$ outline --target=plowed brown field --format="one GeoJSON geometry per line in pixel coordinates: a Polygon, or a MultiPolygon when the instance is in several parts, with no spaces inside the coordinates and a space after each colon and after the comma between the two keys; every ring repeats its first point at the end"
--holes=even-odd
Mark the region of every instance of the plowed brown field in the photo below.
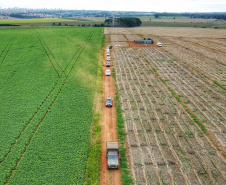
{"type": "Polygon", "coordinates": [[[155,28],[136,29],[112,28],[106,28],[105,34],[111,33],[125,35],[127,39],[136,37],[149,37],[153,38],[155,42],[162,41],[163,48],[146,48],[142,47],[114,48],[114,66],[116,73],[116,80],[121,97],[123,113],[127,135],[127,143],[132,176],[136,184],[218,184],[220,185],[226,182],[226,100],[226,93],[225,89],[226,83],[226,68],[225,64],[226,52],[226,34],[220,30],[213,30],[207,29],[203,33],[203,29],[155,28]],[[174,30],[171,35],[168,32],[174,30]],[[127,35],[134,35],[131,37],[127,35]]]}

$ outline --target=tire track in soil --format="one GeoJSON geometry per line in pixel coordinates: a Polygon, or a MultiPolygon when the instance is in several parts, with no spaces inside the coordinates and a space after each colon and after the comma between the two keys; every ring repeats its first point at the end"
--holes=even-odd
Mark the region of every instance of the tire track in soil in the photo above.
{"type": "MultiPolygon", "coordinates": [[[[101,127],[102,125],[101,134],[101,165],[100,180],[100,184],[103,185],[117,185],[121,184],[120,179],[120,175],[121,177],[119,170],[109,170],[107,169],[106,150],[106,142],[109,141],[117,141],[116,120],[115,104],[113,100],[113,106],[110,108],[105,106],[105,101],[107,97],[107,96],[111,96],[114,101],[114,81],[112,77],[113,76],[106,76],[105,71],[109,68],[112,72],[113,66],[112,68],[113,63],[111,59],[110,63],[111,61],[111,67],[106,67],[106,48],[105,46],[103,65],[103,99],[104,97],[102,104],[102,116],[101,127]]],[[[111,58],[112,60],[112,55],[111,58]]]]}
{"type": "Polygon", "coordinates": [[[17,35],[14,36],[9,43],[7,44],[6,48],[2,51],[2,53],[1,53],[0,58],[3,54],[5,50],[6,50],[6,53],[1,62],[0,62],[0,67],[5,60],[5,59],[8,54],[9,51],[12,46],[15,40],[17,35]],[[9,48],[6,50],[7,47],[9,48]],[[8,47],[9,46],[9,47],[8,47]]]}
{"type": "MultiPolygon", "coordinates": [[[[24,151],[21,155],[20,158],[21,159],[18,159],[15,167],[11,170],[10,175],[7,179],[5,183],[5,185],[7,185],[9,182],[20,161],[27,150],[27,148],[30,144],[35,134],[37,133],[38,129],[41,125],[51,109],[54,104],[62,91],[63,88],[67,80],[66,75],[63,73],[65,77],[65,79],[62,85],[61,86],[60,90],[58,92],[56,97],[46,112],[46,113],[40,122],[38,126],[37,126],[35,131],[29,140],[28,145],[27,143],[24,151]]],[[[80,56],[85,48],[86,45],[88,44],[92,37],[94,32],[92,32],[89,36],[87,40],[84,44],[79,54],[75,60],[75,61],[72,66],[68,74],[69,77],[69,73],[70,75],[72,69],[80,56]]],[[[53,91],[54,90],[52,90],[50,94],[50,96],[53,91]]],[[[59,81],[60,77],[59,79],[58,77],[58,83],[59,81]]],[[[46,101],[48,99],[47,97],[46,101]]],[[[20,136],[22,134],[21,132],[20,136]]],[[[74,56],[72,59],[73,60],[74,56]]]]}

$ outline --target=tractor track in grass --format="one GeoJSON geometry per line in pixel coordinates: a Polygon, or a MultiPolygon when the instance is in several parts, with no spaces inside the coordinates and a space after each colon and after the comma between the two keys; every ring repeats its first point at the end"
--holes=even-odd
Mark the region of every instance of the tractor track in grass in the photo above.
{"type": "Polygon", "coordinates": [[[54,86],[46,98],[41,104],[40,106],[32,117],[20,133],[18,137],[17,137],[15,142],[13,142],[15,143],[11,145],[9,152],[5,155],[4,159],[0,162],[0,166],[2,162],[4,162],[8,155],[12,150],[21,136],[22,134],[29,125],[31,122],[35,117],[39,111],[43,106],[44,104],[49,98],[57,85],[60,79],[60,77],[55,67],[54,66],[52,61],[46,50],[41,41],[37,33],[37,37],[39,38],[40,42],[42,45],[45,52],[48,57],[49,60],[51,64],[55,70],[58,76],[58,78],[55,84],[54,85],[54,86]]]}
{"type": "Polygon", "coordinates": [[[40,44],[41,42],[43,49],[45,47],[48,49],[46,50],[45,48],[45,51],[49,58],[49,54],[48,56],[47,51],[48,50],[54,60],[59,68],[60,68],[61,71],[64,75],[64,70],[62,68],[59,64],[55,57],[51,51],[48,46],[45,42],[44,40],[38,32],[36,32],[37,35],[40,41],[40,44]]]}
{"type": "Polygon", "coordinates": [[[5,54],[1,62],[0,63],[0,67],[2,64],[5,60],[6,56],[7,56],[9,51],[12,46],[14,41],[15,41],[17,35],[15,35],[9,42],[5,48],[2,52],[0,56],[1,57],[5,51],[5,54]]]}
{"type": "Polygon", "coordinates": [[[2,51],[0,55],[1,58],[2,55],[10,44],[14,38],[16,36],[12,36],[12,37],[6,45],[6,46],[2,51]]]}
{"type": "MultiPolygon", "coordinates": [[[[37,133],[38,129],[41,125],[51,109],[54,104],[62,91],[63,88],[67,80],[66,75],[63,71],[63,74],[62,74],[65,78],[61,86],[59,91],[58,91],[57,95],[54,99],[50,106],[47,110],[45,114],[42,118],[35,130],[31,137],[30,138],[28,144],[27,143],[23,152],[22,152],[20,157],[17,161],[15,167],[12,169],[11,170],[10,175],[7,179],[5,183],[6,184],[8,184],[10,180],[20,161],[27,150],[27,149],[36,133],[37,133]]],[[[88,38],[81,48],[80,51],[75,53],[79,53],[68,74],[68,77],[71,72],[72,69],[80,56],[83,52],[86,46],[89,42],[91,39],[93,35],[93,31],[88,37],[88,38]]],[[[73,57],[70,62],[75,58],[73,57]]],[[[58,83],[60,78],[58,78],[58,82],[56,84],[58,83]]],[[[50,95],[52,94],[53,90],[52,91],[50,95]]],[[[47,97],[46,102],[48,99],[47,97]]]]}
{"type": "MultiPolygon", "coordinates": [[[[19,135],[14,143],[14,144],[11,145],[9,152],[5,155],[4,159],[0,162],[0,166],[2,162],[4,162],[8,155],[12,150],[21,136],[22,134],[29,125],[31,122],[35,117],[39,111],[43,106],[44,104],[49,98],[55,89],[58,83],[59,83],[60,78],[59,74],[58,77],[57,81],[54,85],[54,86],[51,91],[46,98],[42,103],[35,113],[23,129],[19,135]]],[[[51,59],[46,50],[45,47],[43,47],[48,57],[48,58],[52,65],[54,69],[55,69],[52,63],[51,59]]],[[[89,36],[87,40],[86,44],[88,43],[91,37],[89,36]]],[[[73,57],[70,62],[74,59],[74,56],[80,51],[76,51],[76,53],[73,57]]],[[[66,78],[66,75],[65,76],[66,78]]]]}
{"type": "MultiPolygon", "coordinates": [[[[79,57],[81,53],[79,53],[80,51],[81,47],[83,51],[84,48],[83,47],[85,47],[87,43],[88,45],[88,43],[92,37],[94,33],[94,31],[90,32],[90,33],[84,46],[82,47],[80,46],[80,50],[79,48],[72,57],[72,58],[68,64],[65,68],[64,71],[66,71],[66,70],[73,60],[77,54],[78,52],[79,54],[79,55],[77,58],[79,57]]],[[[69,74],[65,74],[67,77],[69,75],[75,64],[76,63],[74,63],[68,73],[69,74]]]]}
{"type": "Polygon", "coordinates": [[[44,104],[48,99],[54,90],[59,81],[60,78],[59,77],[56,83],[55,83],[53,88],[46,98],[40,106],[32,117],[20,133],[16,140],[14,144],[12,144],[9,151],[5,156],[3,160],[3,161],[0,162],[0,166],[2,162],[4,162],[8,155],[12,150],[13,148],[16,144],[19,139],[25,130],[31,122],[35,117],[40,109],[42,108],[44,104]]]}
{"type": "MultiPolygon", "coordinates": [[[[36,32],[36,34],[45,52],[51,64],[58,76],[58,79],[60,77],[59,73],[53,63],[51,59],[50,58],[50,57],[45,47],[44,46],[43,41],[40,35],[36,32]]],[[[49,51],[49,48],[48,49],[49,51]]]]}
{"type": "Polygon", "coordinates": [[[60,94],[65,84],[67,79],[65,79],[64,82],[61,87],[59,92],[58,93],[56,97],[46,112],[44,116],[36,128],[35,131],[32,136],[29,140],[28,145],[27,143],[25,149],[22,153],[20,157],[20,159],[18,159],[16,164],[15,168],[11,170],[10,176],[8,177],[6,182],[5,185],[7,185],[15,170],[26,151],[28,146],[29,146],[33,138],[37,132],[39,127],[40,127],[46,117],[51,109],[53,105],[56,101],[60,94]]]}

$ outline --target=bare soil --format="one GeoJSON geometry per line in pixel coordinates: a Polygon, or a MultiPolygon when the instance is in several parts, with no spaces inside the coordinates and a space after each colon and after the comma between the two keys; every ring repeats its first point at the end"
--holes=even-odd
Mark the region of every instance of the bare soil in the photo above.
{"type": "Polygon", "coordinates": [[[119,88],[122,103],[123,115],[125,122],[125,129],[127,133],[127,144],[130,164],[131,174],[136,184],[223,184],[226,180],[226,159],[223,154],[226,150],[226,129],[225,125],[226,115],[225,101],[226,93],[223,88],[226,84],[225,71],[226,43],[225,45],[226,33],[222,30],[185,28],[105,28],[105,34],[123,35],[126,37],[130,47],[121,47],[114,50],[114,60],[116,75],[116,81],[119,88]],[[156,42],[160,41],[163,45],[162,49],[152,44],[151,47],[141,45],[137,45],[130,39],[151,37],[156,42]],[[205,134],[197,123],[193,121],[189,113],[182,105],[187,106],[190,110],[201,122],[210,134],[205,134]],[[169,86],[180,98],[181,102],[178,102],[169,90],[169,86]],[[216,85],[215,81],[222,86],[216,85]]]}
{"type": "Polygon", "coordinates": [[[116,185],[120,184],[120,174],[119,170],[109,170],[107,169],[106,150],[106,142],[109,141],[117,141],[116,119],[114,100],[115,95],[114,94],[114,81],[112,77],[113,76],[106,76],[106,70],[109,69],[112,71],[112,61],[110,61],[111,63],[111,67],[106,67],[106,49],[105,47],[103,66],[103,93],[102,114],[102,119],[101,126],[102,124],[101,139],[101,145],[102,149],[101,154],[101,170],[100,181],[101,185],[116,185]],[[113,99],[113,107],[107,107],[106,108],[105,103],[107,96],[111,96],[113,99]]]}

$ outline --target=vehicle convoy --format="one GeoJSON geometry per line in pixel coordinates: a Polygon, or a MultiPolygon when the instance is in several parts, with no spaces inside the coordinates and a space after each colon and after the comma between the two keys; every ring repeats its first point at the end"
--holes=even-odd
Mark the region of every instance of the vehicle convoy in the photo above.
{"type": "Polygon", "coordinates": [[[106,107],[112,107],[112,101],[111,97],[107,97],[106,103],[106,107]]]}
{"type": "Polygon", "coordinates": [[[106,70],[106,76],[111,76],[111,71],[110,70],[106,70]]]}
{"type": "Polygon", "coordinates": [[[110,61],[110,57],[108,55],[107,60],[108,61],[110,61]]]}
{"type": "Polygon", "coordinates": [[[119,167],[119,151],[118,142],[116,141],[107,141],[107,167],[109,169],[118,169],[119,167]]]}
{"type": "Polygon", "coordinates": [[[110,62],[106,62],[106,67],[110,67],[110,62]]]}

